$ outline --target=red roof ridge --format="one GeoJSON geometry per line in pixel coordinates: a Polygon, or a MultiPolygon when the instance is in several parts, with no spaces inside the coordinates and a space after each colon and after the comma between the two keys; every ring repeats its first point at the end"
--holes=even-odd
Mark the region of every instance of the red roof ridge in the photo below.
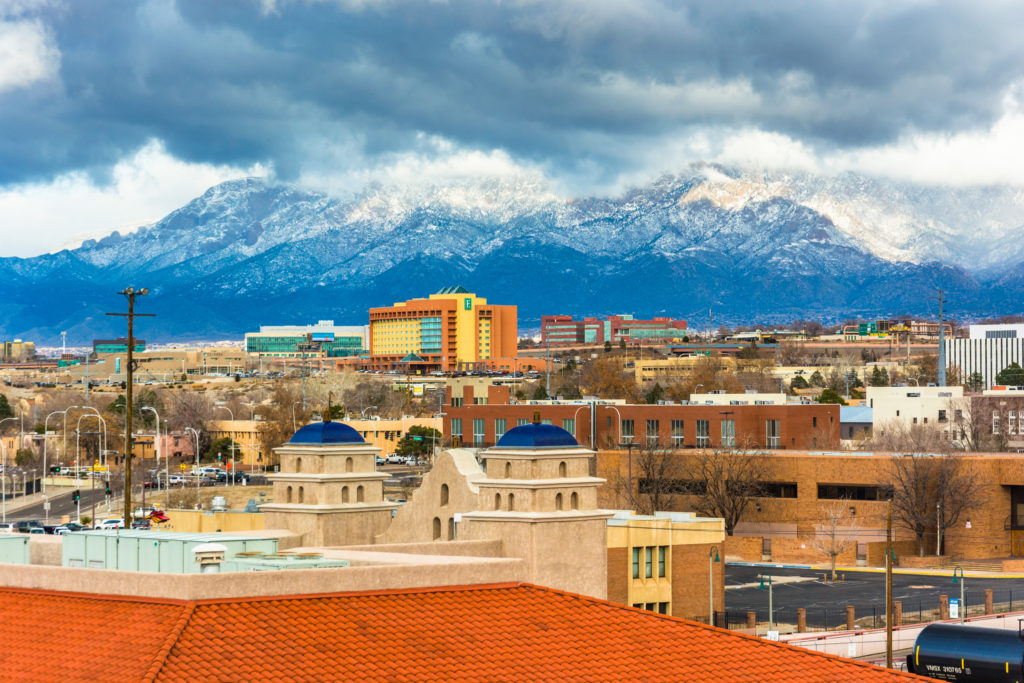
{"type": "Polygon", "coordinates": [[[155,681],[160,671],[166,662],[168,656],[182,633],[194,614],[197,606],[193,603],[186,606],[177,622],[169,632],[165,641],[156,653],[153,660],[142,680],[147,683],[155,681]]]}
{"type": "Polygon", "coordinates": [[[17,593],[78,598],[85,599],[116,601],[124,601],[144,603],[186,606],[191,605],[194,601],[186,599],[148,596],[144,595],[124,595],[108,593],[96,593],[67,590],[58,590],[46,588],[37,588],[6,586],[0,585],[0,593],[17,593]]]}
{"type": "Polygon", "coordinates": [[[225,598],[208,598],[188,601],[198,606],[272,601],[312,599],[347,597],[367,597],[381,595],[416,594],[426,594],[430,593],[504,589],[533,585],[522,582],[502,582],[504,583],[484,584],[445,585],[422,587],[394,588],[386,588],[370,590],[346,591],[338,591],[326,593],[294,593],[275,595],[268,595],[244,596],[225,598]]]}

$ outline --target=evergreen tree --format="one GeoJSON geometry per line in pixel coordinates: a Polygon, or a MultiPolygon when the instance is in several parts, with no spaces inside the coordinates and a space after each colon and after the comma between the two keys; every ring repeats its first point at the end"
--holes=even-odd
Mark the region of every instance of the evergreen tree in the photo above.
{"type": "Polygon", "coordinates": [[[975,392],[981,391],[984,387],[984,379],[980,372],[974,371],[976,372],[971,373],[967,379],[966,385],[969,390],[975,392]]]}
{"type": "Polygon", "coordinates": [[[846,401],[836,392],[834,390],[825,388],[817,398],[817,402],[823,404],[832,404],[847,405],[846,401]]]}
{"type": "Polygon", "coordinates": [[[810,386],[806,378],[801,375],[796,375],[791,381],[790,388],[794,390],[799,389],[806,389],[810,386]]]}
{"type": "Polygon", "coordinates": [[[4,394],[0,394],[0,419],[2,419],[14,416],[14,412],[9,403],[7,398],[4,394]]]}
{"type": "Polygon", "coordinates": [[[816,370],[811,376],[809,381],[811,386],[820,387],[825,387],[825,380],[823,376],[820,371],[816,370]]]}
{"type": "Polygon", "coordinates": [[[650,391],[645,394],[645,400],[647,404],[657,404],[659,400],[661,400],[664,394],[664,390],[659,383],[655,383],[654,387],[650,391]]]}
{"type": "Polygon", "coordinates": [[[1001,385],[1014,386],[1024,386],[1024,369],[1016,362],[1012,362],[1005,368],[996,375],[996,383],[1001,385]]]}

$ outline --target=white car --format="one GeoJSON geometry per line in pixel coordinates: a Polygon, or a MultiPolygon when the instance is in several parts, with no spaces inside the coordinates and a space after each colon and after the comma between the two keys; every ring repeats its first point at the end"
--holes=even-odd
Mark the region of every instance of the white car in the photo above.
{"type": "Polygon", "coordinates": [[[168,479],[169,485],[174,485],[185,484],[187,480],[183,475],[171,475],[168,479]]]}
{"type": "Polygon", "coordinates": [[[124,522],[124,518],[110,518],[102,521],[96,528],[99,529],[121,529],[125,528],[124,522]]]}
{"type": "Polygon", "coordinates": [[[387,464],[404,464],[404,458],[396,453],[392,453],[387,456],[386,461],[387,464]]]}

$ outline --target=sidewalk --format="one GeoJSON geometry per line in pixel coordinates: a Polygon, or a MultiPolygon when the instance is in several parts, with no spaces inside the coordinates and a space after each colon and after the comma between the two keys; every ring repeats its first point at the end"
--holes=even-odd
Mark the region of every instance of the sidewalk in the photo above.
{"type": "MultiPolygon", "coordinates": [[[[827,565],[815,565],[761,562],[728,562],[728,565],[769,568],[776,569],[800,569],[831,573],[831,567],[827,565]]],[[[951,576],[953,569],[945,568],[938,569],[928,568],[905,568],[893,567],[893,574],[928,576],[951,576]]],[[[1024,574],[992,571],[964,570],[964,576],[971,577],[1012,578],[1024,578],[1024,574]]],[[[885,573],[885,567],[862,567],[836,566],[836,573],[864,572],[869,573],[885,573]]]]}

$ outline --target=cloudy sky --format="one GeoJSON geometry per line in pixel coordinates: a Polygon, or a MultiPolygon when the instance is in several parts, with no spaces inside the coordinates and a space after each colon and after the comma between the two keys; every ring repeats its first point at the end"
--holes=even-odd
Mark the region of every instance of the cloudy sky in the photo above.
{"type": "Polygon", "coordinates": [[[220,180],[256,174],[345,195],[371,182],[437,182],[488,175],[539,178],[557,194],[613,193],[700,160],[831,173],[849,170],[935,185],[1024,184],[1024,2],[830,1],[671,2],[664,0],[158,0],[150,1],[0,0],[0,256],[29,256],[50,250],[79,234],[155,221],[220,180]]]}

